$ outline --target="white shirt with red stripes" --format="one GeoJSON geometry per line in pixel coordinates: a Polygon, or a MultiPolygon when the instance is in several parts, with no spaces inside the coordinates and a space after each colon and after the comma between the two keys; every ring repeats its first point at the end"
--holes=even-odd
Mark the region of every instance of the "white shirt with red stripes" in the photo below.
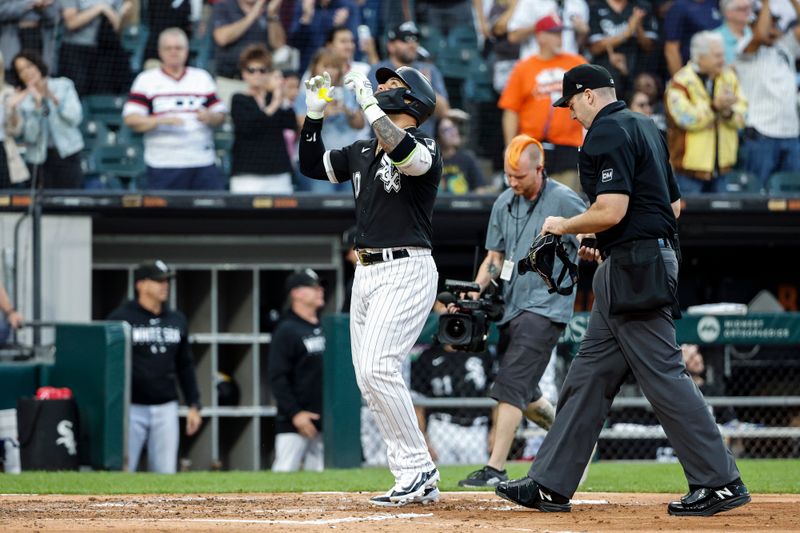
{"type": "Polygon", "coordinates": [[[144,135],[145,148],[144,157],[147,165],[154,168],[193,168],[209,166],[216,162],[212,129],[198,120],[198,111],[204,108],[212,112],[227,113],[226,105],[217,98],[215,81],[207,71],[188,66],[180,77],[175,78],[161,69],[151,69],[143,72],[136,77],[123,110],[123,116],[138,114],[177,117],[183,121],[181,125],[160,125],[144,135]]]}

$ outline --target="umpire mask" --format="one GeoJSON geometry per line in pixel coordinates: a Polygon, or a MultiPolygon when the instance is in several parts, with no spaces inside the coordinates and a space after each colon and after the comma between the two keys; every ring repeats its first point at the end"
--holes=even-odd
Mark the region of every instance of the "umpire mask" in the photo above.
{"type": "Polygon", "coordinates": [[[570,295],[578,280],[578,274],[577,265],[571,261],[559,235],[545,234],[538,236],[532,244],[526,256],[517,263],[518,274],[522,275],[533,270],[542,278],[551,294],[555,292],[561,295],[570,295]],[[555,260],[557,256],[562,263],[562,269],[556,281],[554,278],[555,260]],[[562,287],[561,284],[567,274],[569,274],[570,284],[562,287]]]}

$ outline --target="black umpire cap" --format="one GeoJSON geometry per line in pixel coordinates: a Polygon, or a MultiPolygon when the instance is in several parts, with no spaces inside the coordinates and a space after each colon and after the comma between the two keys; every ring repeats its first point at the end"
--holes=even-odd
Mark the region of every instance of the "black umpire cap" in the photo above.
{"type": "Polygon", "coordinates": [[[615,86],[613,78],[606,68],[601,66],[592,64],[583,64],[572,68],[564,74],[562,85],[562,97],[553,103],[553,107],[568,107],[568,102],[573,96],[582,92],[586,89],[596,89],[615,86]]]}
{"type": "Polygon", "coordinates": [[[134,273],[135,282],[146,279],[157,281],[163,281],[173,278],[175,274],[170,269],[167,264],[160,260],[156,260],[154,261],[141,263],[136,269],[134,273]]]}

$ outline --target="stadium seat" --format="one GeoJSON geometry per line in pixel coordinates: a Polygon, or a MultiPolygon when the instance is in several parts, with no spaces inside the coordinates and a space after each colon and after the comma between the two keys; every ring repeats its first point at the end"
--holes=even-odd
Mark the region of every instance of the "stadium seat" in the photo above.
{"type": "Polygon", "coordinates": [[[466,79],[468,76],[471,62],[479,55],[477,37],[473,27],[458,27],[452,29],[447,37],[446,46],[442,49],[436,63],[445,78],[466,79]]]}
{"type": "Polygon", "coordinates": [[[420,27],[421,35],[420,45],[424,47],[429,53],[434,61],[438,61],[443,49],[447,47],[447,40],[439,31],[436,27],[427,25],[420,27]]]}
{"type": "Polygon", "coordinates": [[[124,28],[121,35],[121,43],[124,50],[129,51],[131,67],[134,72],[139,72],[142,66],[143,58],[148,37],[149,32],[145,25],[132,25],[124,28]]]}
{"type": "Polygon", "coordinates": [[[116,146],[105,146],[97,148],[93,154],[96,172],[101,175],[106,174],[122,179],[127,179],[130,187],[135,183],[139,176],[145,172],[146,168],[143,157],[143,148],[134,145],[126,146],[114,145],[116,146]]]}
{"type": "Polygon", "coordinates": [[[85,145],[87,150],[92,150],[97,147],[114,144],[116,140],[115,136],[107,127],[104,123],[94,119],[90,119],[83,121],[80,127],[84,139],[85,145]]]}
{"type": "Polygon", "coordinates": [[[478,103],[483,103],[494,102],[497,98],[494,91],[492,81],[492,73],[488,64],[477,54],[471,62],[469,69],[469,73],[464,85],[464,95],[467,100],[478,103]]]}
{"type": "Polygon", "coordinates": [[[82,102],[84,109],[84,120],[94,120],[102,123],[107,127],[115,130],[119,129],[123,122],[122,115],[122,110],[128,95],[90,95],[83,98],[82,102]]]}
{"type": "Polygon", "coordinates": [[[143,134],[135,132],[123,124],[117,134],[116,144],[123,146],[133,145],[142,148],[144,144],[144,138],[143,134]]]}
{"type": "Polygon", "coordinates": [[[768,191],[772,194],[784,194],[789,193],[795,195],[800,194],[800,172],[779,172],[771,175],[768,181],[768,191]]]}
{"type": "Polygon", "coordinates": [[[209,70],[212,69],[210,65],[213,51],[213,42],[211,32],[207,32],[202,35],[195,34],[190,40],[189,47],[189,64],[198,68],[209,70]]]}
{"type": "Polygon", "coordinates": [[[756,176],[741,170],[734,170],[725,175],[722,192],[731,193],[742,193],[759,194],[763,192],[761,184],[756,176]]]}

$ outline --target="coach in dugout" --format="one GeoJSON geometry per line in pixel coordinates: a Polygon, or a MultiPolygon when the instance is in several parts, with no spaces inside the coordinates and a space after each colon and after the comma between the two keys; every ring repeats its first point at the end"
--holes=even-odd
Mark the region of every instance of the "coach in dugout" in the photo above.
{"type": "Polygon", "coordinates": [[[135,271],[136,299],[124,304],[109,315],[108,320],[126,321],[131,327],[132,352],[131,404],[129,415],[128,454],[128,470],[135,473],[143,448],[147,446],[148,471],[162,473],[176,473],[179,443],[178,395],[175,384],[177,378],[189,409],[186,418],[186,435],[193,436],[203,423],[200,413],[200,398],[188,336],[187,320],[183,314],[165,306],[169,293],[169,281],[175,274],[161,260],[142,264],[135,271]]]}
{"type": "Polygon", "coordinates": [[[220,190],[225,188],[225,178],[215,164],[215,151],[212,128],[221,125],[227,111],[225,105],[217,98],[215,82],[209,73],[201,69],[186,66],[189,50],[188,40],[184,31],[176,27],[162,31],[159,40],[159,56],[162,62],[161,68],[147,70],[138,75],[134,82],[123,110],[125,124],[136,132],[145,134],[144,158],[147,166],[147,188],[161,190],[220,190]]]}

